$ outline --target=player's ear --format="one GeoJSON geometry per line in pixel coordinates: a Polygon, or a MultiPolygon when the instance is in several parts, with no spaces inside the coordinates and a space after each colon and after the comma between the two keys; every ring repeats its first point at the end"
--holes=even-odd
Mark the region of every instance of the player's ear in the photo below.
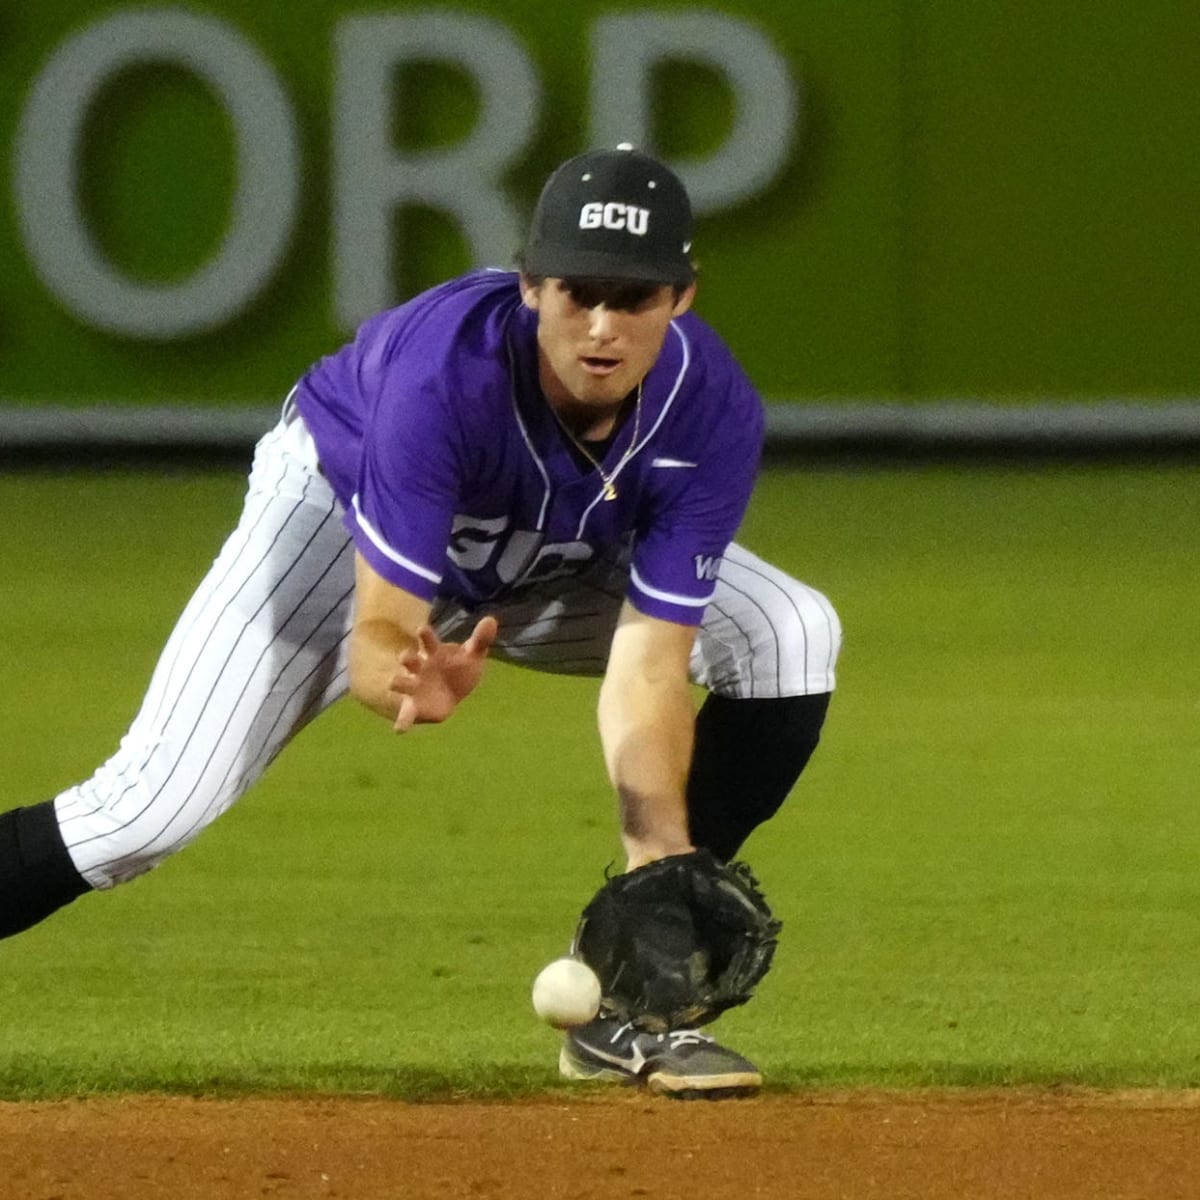
{"type": "Polygon", "coordinates": [[[530,276],[522,272],[520,276],[520,286],[522,299],[526,307],[535,312],[539,310],[541,290],[544,284],[544,280],[530,276]]]}
{"type": "Polygon", "coordinates": [[[673,317],[677,317],[688,311],[692,306],[696,294],[697,286],[695,281],[678,293],[672,313],[673,317]]]}

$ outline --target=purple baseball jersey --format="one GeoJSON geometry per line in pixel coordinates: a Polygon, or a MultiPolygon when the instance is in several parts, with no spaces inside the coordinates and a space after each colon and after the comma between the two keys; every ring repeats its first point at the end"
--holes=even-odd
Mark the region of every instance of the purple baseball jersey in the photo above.
{"type": "Polygon", "coordinates": [[[621,427],[601,460],[618,493],[607,501],[599,472],[582,466],[542,394],[538,380],[537,315],[523,305],[516,273],[479,270],[440,286],[364,322],[353,342],[316,364],[298,384],[296,400],[316,443],[323,471],[345,509],[344,520],[358,550],[382,578],[426,600],[449,596],[472,608],[486,606],[562,574],[579,574],[631,545],[629,599],[643,614],[696,626],[714,590],[717,568],[744,515],[762,451],[763,419],[761,400],[728,349],[706,323],[690,312],[671,322],[660,357],[644,381],[636,445],[632,418],[621,427]]]}

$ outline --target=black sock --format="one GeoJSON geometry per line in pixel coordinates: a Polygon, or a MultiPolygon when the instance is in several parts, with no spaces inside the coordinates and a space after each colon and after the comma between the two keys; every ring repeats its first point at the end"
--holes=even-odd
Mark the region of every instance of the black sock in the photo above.
{"type": "Polygon", "coordinates": [[[28,928],[92,888],[75,869],[62,839],[52,800],[40,804],[0,813],[0,937],[6,937],[28,928]]]}
{"type": "Polygon", "coordinates": [[[690,833],[694,845],[711,850],[719,859],[730,860],[754,828],[772,816],[782,805],[816,748],[831,696],[823,694],[765,699],[734,699],[709,694],[697,716],[695,743],[687,793],[690,833]]]}

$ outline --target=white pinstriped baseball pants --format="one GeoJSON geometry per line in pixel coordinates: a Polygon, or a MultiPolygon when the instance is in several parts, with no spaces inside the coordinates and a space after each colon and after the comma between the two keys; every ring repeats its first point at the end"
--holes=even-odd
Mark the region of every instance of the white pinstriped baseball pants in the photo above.
{"type": "MultiPolygon", "coordinates": [[[[56,813],[72,862],[91,886],[104,889],[138,876],[187,844],[248,789],[300,728],[347,692],[347,645],[352,616],[353,547],[341,522],[341,509],[318,468],[313,440],[290,405],[283,420],[259,442],[240,521],[182,614],[158,661],[140,711],[116,752],[91,778],[55,797],[56,813]]],[[[740,548],[732,546],[721,567],[716,594],[706,613],[691,664],[694,681],[725,696],[761,698],[832,691],[841,635],[838,618],[826,598],[740,548]]],[[[555,580],[517,602],[492,608],[501,622],[495,656],[539,670],[599,675],[626,586],[619,563],[586,579],[555,580]]],[[[464,637],[479,615],[439,602],[432,617],[443,637],[464,637]]]]}

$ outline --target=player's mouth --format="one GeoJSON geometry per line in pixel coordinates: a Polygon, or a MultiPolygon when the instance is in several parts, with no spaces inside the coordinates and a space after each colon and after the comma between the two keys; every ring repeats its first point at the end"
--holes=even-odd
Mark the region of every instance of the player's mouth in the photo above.
{"type": "Polygon", "coordinates": [[[603,376],[609,375],[621,366],[622,360],[618,358],[613,358],[601,356],[582,356],[580,361],[587,372],[594,375],[603,376]]]}

